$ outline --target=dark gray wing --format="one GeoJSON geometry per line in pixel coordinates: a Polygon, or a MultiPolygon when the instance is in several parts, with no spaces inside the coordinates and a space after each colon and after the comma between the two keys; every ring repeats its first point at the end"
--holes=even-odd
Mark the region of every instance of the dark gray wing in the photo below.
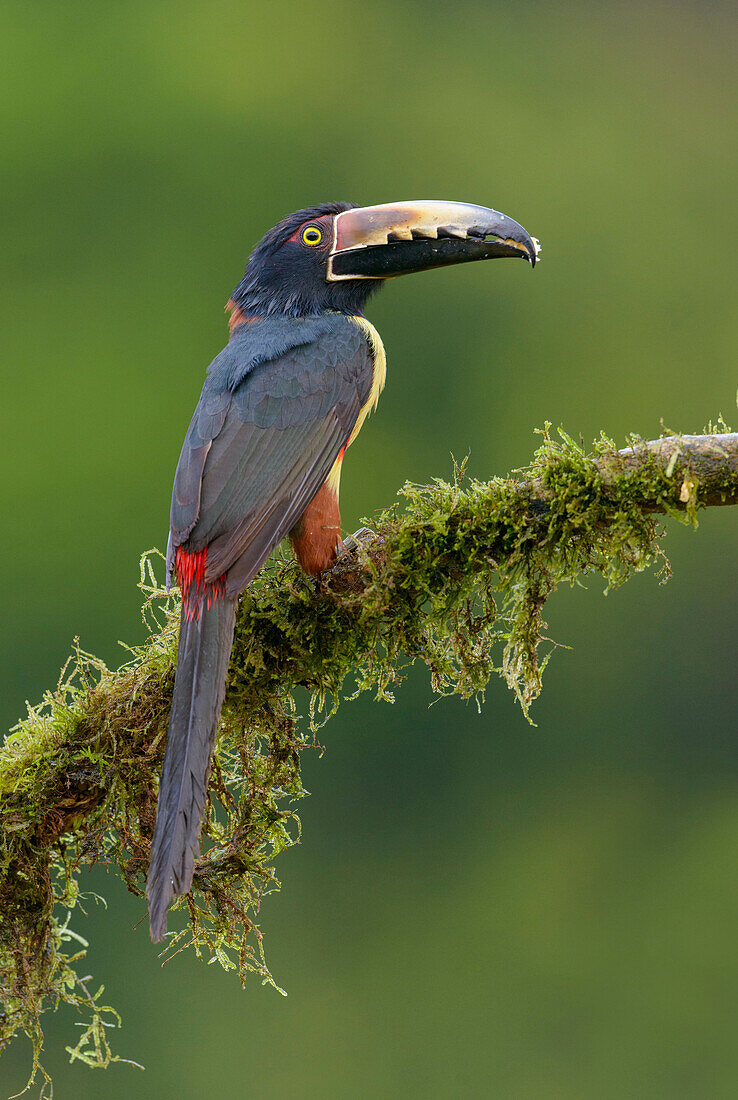
{"type": "Polygon", "coordinates": [[[323,484],[371,392],[374,368],[372,354],[362,331],[350,318],[336,316],[310,341],[250,367],[232,389],[229,384],[239,376],[231,353],[226,372],[213,365],[184,443],[175,479],[172,500],[170,546],[197,552],[207,547],[206,580],[213,580],[227,573],[227,594],[234,595],[249,582],[278,543],[284,538],[323,484]]]}

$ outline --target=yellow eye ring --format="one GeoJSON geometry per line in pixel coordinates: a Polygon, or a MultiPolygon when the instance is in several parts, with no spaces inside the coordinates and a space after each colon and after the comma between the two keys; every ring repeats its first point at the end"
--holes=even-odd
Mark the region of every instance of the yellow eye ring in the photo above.
{"type": "Polygon", "coordinates": [[[320,244],[323,238],[323,234],[319,227],[311,225],[305,228],[302,233],[302,240],[306,245],[313,246],[320,244]]]}

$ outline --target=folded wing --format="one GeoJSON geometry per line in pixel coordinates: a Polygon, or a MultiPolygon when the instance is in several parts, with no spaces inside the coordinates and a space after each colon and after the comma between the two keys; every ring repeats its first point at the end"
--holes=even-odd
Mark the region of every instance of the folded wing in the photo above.
{"type": "Polygon", "coordinates": [[[244,369],[238,370],[239,341],[231,341],[227,362],[212,366],[184,444],[175,478],[171,515],[170,554],[179,546],[193,553],[207,548],[206,581],[225,575],[228,596],[235,596],[252,579],[276,545],[287,535],[324,482],[371,392],[374,368],[372,352],[361,329],[351,318],[333,315],[313,339],[252,365],[244,362],[258,343],[255,322],[243,349],[244,369]]]}

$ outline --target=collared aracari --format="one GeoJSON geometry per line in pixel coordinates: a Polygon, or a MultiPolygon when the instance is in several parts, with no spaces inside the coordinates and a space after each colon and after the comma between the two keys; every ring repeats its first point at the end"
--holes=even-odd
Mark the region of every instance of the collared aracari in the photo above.
{"type": "Polygon", "coordinates": [[[243,278],[231,297],[230,341],[210,367],[183,445],[174,480],[167,561],[167,584],[176,576],[182,597],[178,659],[147,883],[152,940],[164,938],[170,899],[190,891],[205,804],[207,784],[233,640],[237,599],[278,544],[288,535],[304,571],[316,575],[330,568],[341,545],[338,493],[343,456],[377,401],[385,381],[385,353],[380,337],[362,312],[369,296],[386,278],[436,267],[496,257],[521,257],[535,265],[539,245],[520,224],[494,210],[460,202],[409,201],[362,208],[346,203],[329,203],[295,212],[269,231],[250,256],[243,278]]]}

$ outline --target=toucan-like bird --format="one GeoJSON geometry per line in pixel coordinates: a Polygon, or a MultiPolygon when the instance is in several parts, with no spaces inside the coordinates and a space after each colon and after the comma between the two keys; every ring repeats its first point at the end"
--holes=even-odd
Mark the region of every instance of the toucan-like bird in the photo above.
{"type": "Polygon", "coordinates": [[[521,257],[535,265],[539,245],[519,223],[491,209],[461,202],[409,201],[360,208],[348,203],[328,203],[297,211],[268,232],[251,254],[243,278],[230,298],[230,342],[211,364],[181,451],[173,486],[167,566],[168,583],[176,576],[182,596],[178,659],[147,885],[152,940],[164,938],[170,899],[190,891],[206,799],[207,784],[233,640],[237,599],[282,539],[289,536],[302,569],[316,576],[330,567],[341,544],[338,492],[343,457],[384,388],[386,363],[382,340],[363,312],[368,297],[387,278],[436,267],[496,257],[521,257]]]}

